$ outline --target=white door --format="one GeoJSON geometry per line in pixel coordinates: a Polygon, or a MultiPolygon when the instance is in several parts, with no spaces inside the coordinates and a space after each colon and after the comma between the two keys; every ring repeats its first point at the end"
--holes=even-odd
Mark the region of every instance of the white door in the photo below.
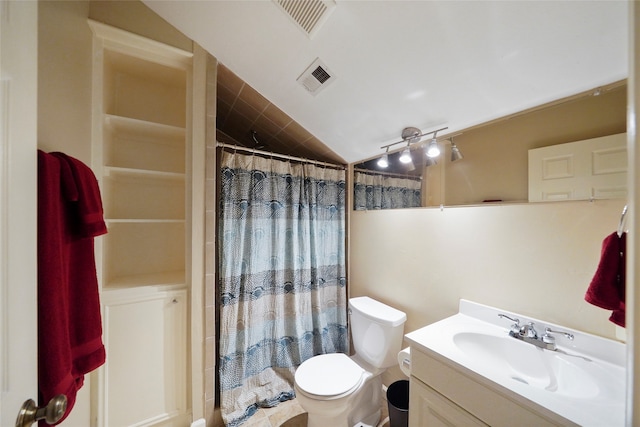
{"type": "Polygon", "coordinates": [[[36,204],[37,184],[36,179],[37,159],[37,1],[10,1],[0,0],[0,391],[0,426],[14,426],[20,407],[26,399],[37,399],[37,335],[36,286],[37,246],[36,227],[37,221],[36,204]]]}
{"type": "Polygon", "coordinates": [[[626,133],[612,135],[529,150],[529,202],[543,201],[627,198],[627,160],[626,133]]]}

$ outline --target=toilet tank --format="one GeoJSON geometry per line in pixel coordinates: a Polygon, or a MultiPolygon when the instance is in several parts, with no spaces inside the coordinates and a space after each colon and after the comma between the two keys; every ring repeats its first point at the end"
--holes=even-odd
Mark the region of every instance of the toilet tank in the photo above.
{"type": "Polygon", "coordinates": [[[404,324],[406,320],[406,314],[394,308],[368,297],[356,297],[349,300],[350,323],[355,354],[376,368],[386,368],[397,364],[397,354],[401,350],[403,335],[404,324]]]}

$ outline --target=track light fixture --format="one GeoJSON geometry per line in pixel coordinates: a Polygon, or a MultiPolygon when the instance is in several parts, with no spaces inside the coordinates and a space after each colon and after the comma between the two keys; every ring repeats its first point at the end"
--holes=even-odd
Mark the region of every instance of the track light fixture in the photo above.
{"type": "MultiPolygon", "coordinates": [[[[410,146],[414,143],[419,143],[423,136],[432,135],[431,139],[424,149],[427,159],[425,165],[428,166],[436,164],[435,160],[441,153],[441,149],[438,143],[437,136],[438,132],[448,129],[448,127],[441,128],[430,132],[421,132],[420,129],[413,127],[408,127],[403,129],[401,136],[403,140],[382,146],[381,149],[387,149],[377,163],[379,167],[384,168],[389,167],[389,160],[388,155],[390,147],[403,143],[407,145],[399,157],[399,161],[404,164],[412,163],[410,146]]],[[[463,156],[451,138],[451,161],[462,160],[463,156]]]]}
{"type": "Polygon", "coordinates": [[[463,159],[463,156],[453,140],[453,138],[451,138],[451,162],[463,159]]]}
{"type": "Polygon", "coordinates": [[[384,155],[378,160],[377,165],[382,168],[386,168],[389,166],[388,155],[389,147],[387,147],[387,149],[384,155]]]}
{"type": "Polygon", "coordinates": [[[409,146],[411,144],[409,143],[408,142],[407,146],[402,152],[399,158],[399,161],[404,164],[409,164],[412,160],[412,159],[409,146]]]}
{"type": "Polygon", "coordinates": [[[427,146],[426,155],[431,158],[432,158],[436,157],[440,155],[440,149],[437,143],[437,141],[436,137],[437,131],[435,131],[433,137],[427,146]]]}

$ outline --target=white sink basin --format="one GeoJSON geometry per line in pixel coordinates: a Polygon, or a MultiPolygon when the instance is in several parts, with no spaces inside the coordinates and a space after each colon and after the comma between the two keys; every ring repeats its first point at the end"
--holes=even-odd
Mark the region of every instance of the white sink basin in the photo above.
{"type": "Polygon", "coordinates": [[[575,423],[584,426],[623,426],[625,410],[625,345],[621,343],[499,309],[461,300],[459,313],[455,315],[406,335],[412,347],[416,347],[471,376],[477,375],[534,403],[550,410],[575,423]],[[543,331],[547,327],[572,333],[576,338],[571,342],[560,335],[556,339],[557,351],[550,351],[512,337],[508,334],[511,322],[498,317],[499,312],[520,320],[520,324],[534,322],[536,330],[543,331]]]}
{"type": "Polygon", "coordinates": [[[509,336],[500,337],[481,333],[465,332],[453,334],[453,342],[463,353],[469,357],[467,364],[495,368],[495,375],[499,375],[546,392],[555,393],[577,398],[592,398],[597,396],[599,392],[598,380],[594,375],[592,367],[585,369],[579,365],[591,363],[580,357],[573,356],[541,349],[531,344],[520,341],[509,336]]]}

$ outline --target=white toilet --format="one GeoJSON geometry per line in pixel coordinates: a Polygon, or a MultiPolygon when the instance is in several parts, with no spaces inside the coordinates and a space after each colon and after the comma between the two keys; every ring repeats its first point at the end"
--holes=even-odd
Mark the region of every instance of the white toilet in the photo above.
{"type": "Polygon", "coordinates": [[[376,426],[379,421],[382,402],[382,382],[381,375],[388,367],[397,364],[397,355],[401,348],[403,336],[403,326],[406,320],[405,313],[367,297],[357,297],[349,300],[350,324],[355,353],[351,358],[342,353],[326,354],[312,357],[300,365],[295,374],[295,388],[297,401],[308,414],[308,427],[365,427],[376,426]]]}

